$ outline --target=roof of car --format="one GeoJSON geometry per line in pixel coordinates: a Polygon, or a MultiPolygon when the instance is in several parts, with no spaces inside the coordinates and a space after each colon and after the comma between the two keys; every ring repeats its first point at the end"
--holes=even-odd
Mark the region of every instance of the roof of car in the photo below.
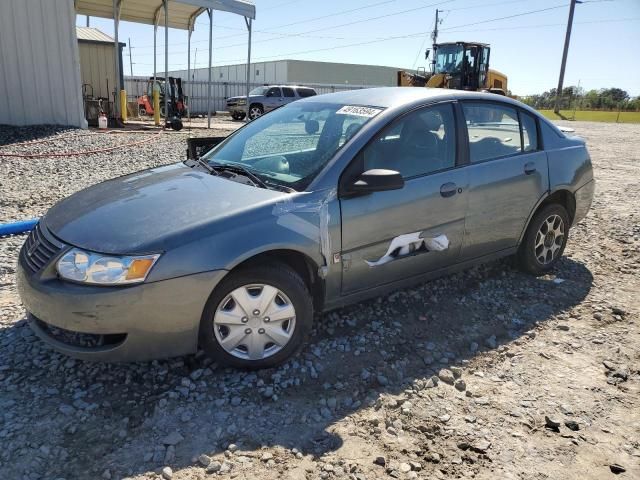
{"type": "Polygon", "coordinates": [[[298,100],[302,102],[321,102],[348,105],[358,105],[385,108],[400,107],[436,101],[451,100],[484,100],[499,101],[519,106],[531,110],[529,107],[511,98],[501,95],[484,92],[473,92],[449,89],[416,87],[381,87],[377,88],[361,89],[325,94],[298,100]]]}

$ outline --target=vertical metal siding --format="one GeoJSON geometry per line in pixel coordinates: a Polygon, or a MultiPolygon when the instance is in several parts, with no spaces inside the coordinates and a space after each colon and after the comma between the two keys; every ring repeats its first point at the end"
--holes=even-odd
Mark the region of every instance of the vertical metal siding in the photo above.
{"type": "Polygon", "coordinates": [[[43,124],[66,125],[87,128],[82,101],[79,56],[75,30],[75,13],[73,0],[1,0],[0,5],[0,98],[4,99],[5,105],[0,111],[0,124],[22,125],[43,124]]]}
{"type": "MultiPolygon", "coordinates": [[[[109,90],[113,91],[116,83],[114,57],[115,47],[109,44],[87,42],[79,41],[79,50],[81,73],[82,84],[90,84],[93,88],[93,96],[103,98],[111,98],[109,90]]],[[[92,90],[89,88],[86,94],[91,95],[92,90]]]]}

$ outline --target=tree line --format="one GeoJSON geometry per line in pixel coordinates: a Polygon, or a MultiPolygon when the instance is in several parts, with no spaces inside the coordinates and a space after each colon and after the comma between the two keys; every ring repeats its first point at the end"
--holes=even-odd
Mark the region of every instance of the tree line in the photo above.
{"type": "MultiPolygon", "coordinates": [[[[640,111],[640,97],[631,97],[626,90],[618,88],[593,89],[586,91],[583,88],[575,86],[563,87],[560,103],[560,109],[599,110],[603,110],[640,111]]],[[[538,109],[553,109],[555,104],[557,89],[553,88],[540,94],[525,96],[518,98],[531,107],[538,109]]]]}

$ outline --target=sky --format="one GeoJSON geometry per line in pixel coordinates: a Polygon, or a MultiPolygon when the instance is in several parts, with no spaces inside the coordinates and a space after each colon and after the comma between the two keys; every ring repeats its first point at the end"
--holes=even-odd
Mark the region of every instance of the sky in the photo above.
{"type": "MultiPolygon", "coordinates": [[[[570,0],[323,0],[256,0],[252,55],[254,61],[290,59],[382,65],[412,70],[426,65],[423,51],[430,47],[436,9],[441,9],[438,42],[465,40],[491,44],[490,67],[507,74],[510,90],[519,96],[539,93],[557,86],[570,0]]],[[[640,96],[640,0],[584,0],[576,6],[564,85],[579,85],[586,90],[613,87],[623,88],[633,96],[640,96]]],[[[246,29],[243,17],[213,11],[213,65],[244,63],[246,59],[246,29]]],[[[132,46],[133,75],[153,75],[153,26],[120,22],[119,40],[132,46]]],[[[192,37],[192,64],[199,68],[207,66],[209,21],[206,13],[198,17],[192,37]]],[[[169,29],[169,70],[187,69],[187,31],[169,29]]],[[[113,36],[113,21],[92,17],[89,24],[113,36]]],[[[158,29],[158,70],[164,69],[164,27],[158,29]]],[[[125,76],[130,74],[128,46],[123,57],[125,76]]],[[[77,15],[77,25],[86,25],[86,17],[77,15]]]]}

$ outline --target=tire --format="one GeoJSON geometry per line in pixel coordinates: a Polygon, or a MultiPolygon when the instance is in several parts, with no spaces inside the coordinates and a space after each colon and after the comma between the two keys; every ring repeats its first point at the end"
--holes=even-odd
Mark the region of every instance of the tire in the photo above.
{"type": "Polygon", "coordinates": [[[205,306],[200,325],[200,347],[215,361],[233,367],[247,369],[258,369],[274,367],[282,363],[298,352],[308,337],[313,322],[313,305],[311,295],[305,283],[295,271],[281,264],[266,264],[231,272],[213,291],[205,306]],[[274,300],[267,303],[266,311],[274,317],[278,315],[283,318],[273,319],[263,316],[264,312],[255,313],[261,301],[267,301],[272,295],[274,300]],[[238,298],[245,303],[244,307],[234,299],[238,298]],[[254,358],[250,358],[251,354],[250,345],[254,353],[254,358]],[[281,344],[273,343],[276,337],[281,344]],[[229,340],[228,345],[223,345],[224,340],[229,340]]]}
{"type": "Polygon", "coordinates": [[[249,109],[249,119],[253,121],[254,120],[258,118],[264,114],[264,109],[262,105],[258,104],[252,104],[249,109]]]}
{"type": "Polygon", "coordinates": [[[141,118],[146,116],[147,114],[146,109],[143,105],[139,105],[138,108],[138,117],[140,117],[141,118]]]}
{"type": "Polygon", "coordinates": [[[550,204],[539,210],[533,217],[527,229],[522,243],[519,248],[517,255],[518,264],[523,271],[538,276],[546,274],[554,268],[563,254],[568,239],[570,224],[569,216],[565,208],[559,204],[550,204]]]}
{"type": "Polygon", "coordinates": [[[232,113],[231,116],[233,120],[239,120],[239,114],[237,113],[232,113]]]}

